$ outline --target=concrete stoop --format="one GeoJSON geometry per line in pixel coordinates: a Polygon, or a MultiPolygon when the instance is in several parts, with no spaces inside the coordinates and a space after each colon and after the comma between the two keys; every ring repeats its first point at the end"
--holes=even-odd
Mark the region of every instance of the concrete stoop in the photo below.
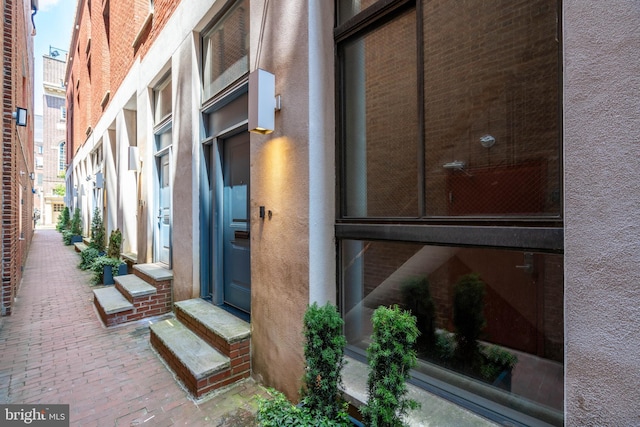
{"type": "Polygon", "coordinates": [[[173,304],[176,318],[161,321],[150,326],[150,343],[193,396],[197,399],[208,393],[249,377],[251,373],[250,348],[250,327],[248,323],[201,299],[193,299],[173,304]]]}
{"type": "Polygon", "coordinates": [[[102,288],[94,290],[94,303],[102,320],[107,327],[160,315],[171,311],[172,294],[171,287],[173,276],[172,271],[165,268],[158,264],[140,264],[132,266],[134,274],[114,277],[115,286],[102,288]]]}

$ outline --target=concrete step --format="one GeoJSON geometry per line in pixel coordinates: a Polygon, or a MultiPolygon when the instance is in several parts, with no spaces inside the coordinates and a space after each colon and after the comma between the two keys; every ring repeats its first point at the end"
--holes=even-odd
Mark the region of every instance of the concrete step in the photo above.
{"type": "Polygon", "coordinates": [[[228,312],[201,299],[197,298],[174,303],[176,317],[202,338],[230,358],[245,357],[248,363],[250,350],[250,324],[234,316],[228,312]]]}
{"type": "Polygon", "coordinates": [[[157,289],[153,286],[149,284],[139,277],[133,274],[128,274],[126,275],[114,277],[114,280],[119,290],[126,296],[129,301],[131,301],[138,297],[143,297],[149,295],[154,295],[157,293],[157,289]]]}
{"type": "Polygon", "coordinates": [[[135,309],[134,305],[130,302],[114,287],[107,287],[103,288],[93,290],[94,296],[94,304],[102,320],[106,326],[112,326],[117,324],[126,322],[130,315],[134,313],[135,309]]]}
{"type": "Polygon", "coordinates": [[[198,399],[212,391],[248,377],[250,373],[237,369],[229,358],[221,354],[176,319],[169,319],[150,325],[150,336],[151,344],[192,394],[198,399]]]}
{"type": "Polygon", "coordinates": [[[157,286],[159,284],[170,282],[173,280],[173,271],[160,263],[149,263],[145,264],[137,264],[133,265],[133,270],[134,274],[153,286],[157,286]]]}
{"type": "Polygon", "coordinates": [[[75,252],[82,252],[88,248],[88,245],[82,242],[78,242],[74,243],[75,252]]]}

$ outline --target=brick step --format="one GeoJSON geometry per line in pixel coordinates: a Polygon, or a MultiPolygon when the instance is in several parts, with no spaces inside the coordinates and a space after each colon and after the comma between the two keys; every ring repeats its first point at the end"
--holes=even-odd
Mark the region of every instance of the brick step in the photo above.
{"type": "Polygon", "coordinates": [[[132,303],[137,298],[157,294],[157,289],[139,277],[134,274],[128,274],[121,276],[115,276],[114,278],[115,284],[119,291],[132,303]]]}
{"type": "Polygon", "coordinates": [[[187,326],[205,341],[233,360],[238,358],[242,358],[242,363],[249,363],[250,357],[250,324],[234,316],[228,312],[201,299],[197,298],[174,303],[174,309],[177,319],[187,326]]]}
{"type": "Polygon", "coordinates": [[[104,288],[96,289],[93,291],[94,295],[94,303],[102,320],[107,327],[126,322],[129,316],[135,313],[135,306],[130,302],[114,287],[106,287],[104,288]]]}
{"type": "Polygon", "coordinates": [[[94,291],[94,302],[102,319],[106,326],[111,326],[160,315],[171,312],[171,280],[159,282],[155,282],[156,286],[151,285],[136,275],[114,276],[115,286],[94,291]]]}
{"type": "Polygon", "coordinates": [[[162,263],[148,263],[146,264],[137,264],[133,265],[133,272],[134,274],[153,286],[157,287],[162,284],[169,283],[173,280],[173,271],[167,268],[162,263]]]}
{"type": "Polygon", "coordinates": [[[176,319],[168,319],[150,325],[150,340],[151,344],[192,394],[197,398],[201,398],[206,394],[217,389],[224,387],[249,376],[251,371],[236,363],[217,351],[184,325],[176,319]]]}

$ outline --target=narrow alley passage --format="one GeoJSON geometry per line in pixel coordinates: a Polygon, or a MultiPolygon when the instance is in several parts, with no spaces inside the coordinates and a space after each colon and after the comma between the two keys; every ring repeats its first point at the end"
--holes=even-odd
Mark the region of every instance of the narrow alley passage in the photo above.
{"type": "Polygon", "coordinates": [[[77,268],[80,258],[71,246],[64,246],[60,234],[54,230],[40,229],[35,232],[13,314],[0,319],[0,403],[31,404],[70,404],[70,426],[123,426],[140,425],[165,426],[181,425],[254,426],[255,395],[262,391],[251,379],[202,402],[193,402],[150,348],[148,321],[136,322],[118,327],[105,328],[94,311],[92,290],[89,284],[90,274],[77,268]]]}

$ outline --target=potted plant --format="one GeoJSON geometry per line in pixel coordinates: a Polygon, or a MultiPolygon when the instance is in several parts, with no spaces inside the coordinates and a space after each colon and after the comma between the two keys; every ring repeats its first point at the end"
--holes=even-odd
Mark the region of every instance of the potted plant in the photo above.
{"type": "Polygon", "coordinates": [[[114,281],[113,277],[119,275],[120,271],[122,265],[127,266],[121,260],[107,256],[99,256],[92,262],[91,269],[94,273],[92,280],[93,285],[94,284],[114,285],[114,281]]]}
{"type": "Polygon", "coordinates": [[[81,261],[78,267],[82,270],[87,270],[91,267],[95,259],[101,256],[97,249],[89,247],[80,253],[81,261]]]}
{"type": "Polygon", "coordinates": [[[96,249],[100,253],[104,254],[105,250],[105,233],[103,221],[100,212],[97,206],[94,210],[91,227],[91,241],[88,247],[96,249]]]}
{"type": "Polygon", "coordinates": [[[80,208],[76,208],[74,211],[73,216],[70,223],[71,239],[71,244],[75,243],[82,242],[82,225],[80,215],[80,208]]]}
{"type": "MultiPolygon", "coordinates": [[[[107,250],[107,256],[114,259],[120,259],[121,248],[122,242],[122,232],[117,228],[111,232],[109,238],[109,242],[107,250]]],[[[126,264],[122,262],[118,267],[118,271],[117,275],[127,275],[127,268],[126,264]]]]}
{"type": "Polygon", "coordinates": [[[419,403],[405,397],[407,392],[406,383],[409,377],[409,371],[417,364],[417,356],[414,346],[419,333],[416,323],[416,319],[410,312],[402,310],[396,306],[389,308],[382,306],[376,309],[372,317],[373,331],[371,338],[372,342],[367,349],[367,357],[370,370],[368,378],[368,399],[366,405],[361,408],[364,424],[371,427],[397,427],[406,425],[401,418],[410,410],[418,408],[419,403]]]}

